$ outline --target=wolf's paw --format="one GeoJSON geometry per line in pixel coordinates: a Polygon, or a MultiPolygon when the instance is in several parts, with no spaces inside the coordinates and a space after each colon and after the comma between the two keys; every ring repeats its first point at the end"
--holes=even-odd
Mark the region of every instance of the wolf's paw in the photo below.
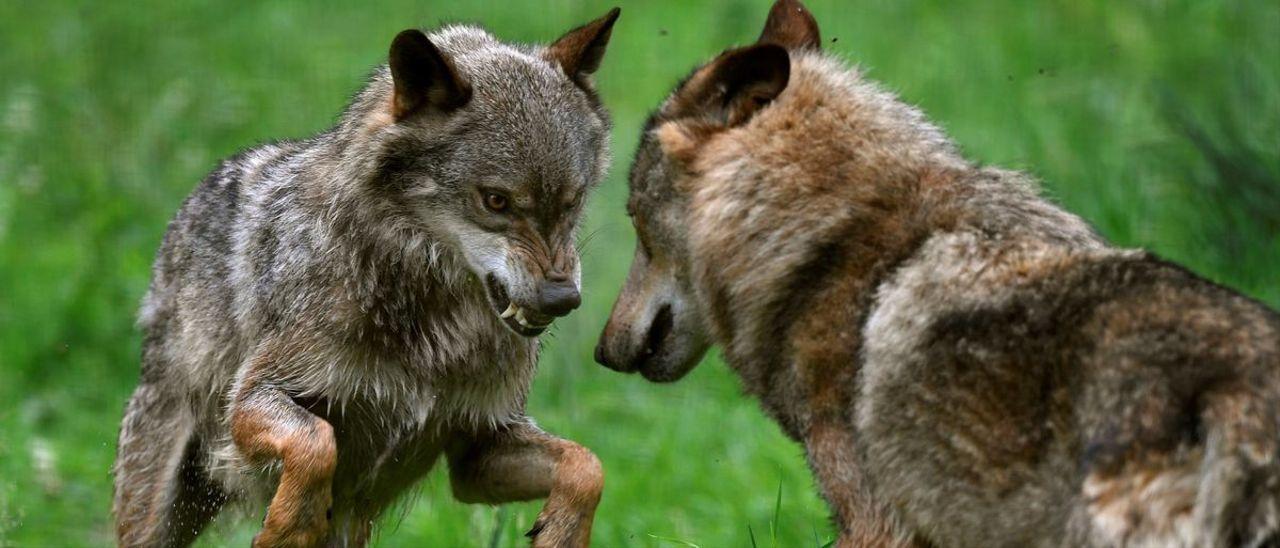
{"type": "Polygon", "coordinates": [[[583,527],[583,520],[575,516],[560,514],[550,514],[543,512],[524,536],[530,538],[532,548],[584,548],[589,546],[590,529],[583,527]]]}

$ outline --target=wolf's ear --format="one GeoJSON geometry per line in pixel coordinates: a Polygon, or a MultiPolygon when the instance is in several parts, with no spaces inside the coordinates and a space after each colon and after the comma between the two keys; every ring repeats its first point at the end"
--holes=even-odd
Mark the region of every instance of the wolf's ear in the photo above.
{"type": "Polygon", "coordinates": [[[672,118],[694,117],[722,127],[733,127],[746,123],[757,111],[766,106],[785,90],[790,76],[790,61],[788,53],[783,47],[773,44],[758,44],[725,52],[693,76],[675,95],[666,115],[672,118]]]}
{"type": "Polygon", "coordinates": [[[815,19],[805,6],[798,0],[777,0],[771,9],[758,43],[770,43],[779,45],[791,50],[821,50],[821,39],[818,25],[815,19]]]}
{"type": "Polygon", "coordinates": [[[550,45],[547,49],[545,55],[548,60],[559,65],[566,74],[584,89],[590,89],[590,77],[599,67],[605,53],[613,25],[620,14],[620,8],[615,7],[603,16],[587,24],[570,31],[550,45]]]}
{"type": "Polygon", "coordinates": [[[426,108],[436,109],[447,112],[465,105],[471,97],[471,87],[460,76],[454,66],[420,30],[412,29],[400,32],[392,42],[389,55],[389,63],[394,85],[392,112],[397,122],[426,108]]]}

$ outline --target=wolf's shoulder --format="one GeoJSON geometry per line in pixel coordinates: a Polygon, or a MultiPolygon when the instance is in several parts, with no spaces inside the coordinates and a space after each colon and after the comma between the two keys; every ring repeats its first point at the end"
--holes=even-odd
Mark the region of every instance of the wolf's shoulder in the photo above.
{"type": "Polygon", "coordinates": [[[193,195],[214,190],[227,190],[233,188],[250,188],[261,183],[279,177],[281,169],[299,161],[299,155],[307,149],[309,141],[276,141],[256,145],[242,150],[222,160],[198,185],[193,195]]]}
{"type": "Polygon", "coordinates": [[[291,141],[282,141],[261,144],[240,151],[220,161],[197,185],[183,203],[170,227],[171,231],[179,226],[206,221],[229,221],[234,214],[243,208],[248,194],[271,184],[272,180],[278,178],[305,148],[305,142],[291,141]]]}
{"type": "Polygon", "coordinates": [[[295,155],[305,148],[304,143],[285,141],[258,145],[241,151],[223,160],[200,181],[186,198],[168,225],[155,265],[157,272],[168,271],[170,275],[209,263],[223,263],[233,250],[235,231],[242,227],[250,215],[246,211],[255,194],[270,186],[271,179],[287,168],[295,155]]]}

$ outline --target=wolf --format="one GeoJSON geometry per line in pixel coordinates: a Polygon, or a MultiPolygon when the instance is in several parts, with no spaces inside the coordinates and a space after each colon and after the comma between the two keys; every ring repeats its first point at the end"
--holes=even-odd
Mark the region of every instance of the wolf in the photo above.
{"type": "Polygon", "coordinates": [[[580,303],[580,267],[574,236],[585,198],[607,171],[609,119],[592,83],[620,11],[615,9],[546,46],[506,44],[478,26],[447,26],[430,33],[409,29],[394,37],[387,64],[377,68],[331,129],[306,140],[262,145],[225,161],[195,189],[167,228],[140,313],[143,341],[140,383],[127,405],[119,437],[114,496],[117,541],[123,546],[187,546],[226,504],[267,509],[254,546],[364,545],[378,516],[443,456],[448,461],[453,495],[462,502],[489,503],[548,498],[529,535],[534,546],[586,546],[603,485],[602,464],[587,448],[542,432],[525,413],[526,395],[535,372],[539,333],[580,303]]]}
{"type": "Polygon", "coordinates": [[[725,52],[696,70],[667,97],[645,126],[631,171],[627,210],[639,239],[632,266],[596,349],[597,362],[659,382],[677,381],[715,344],[744,387],[791,438],[800,443],[835,521],[839,546],[1275,546],[1280,532],[1280,314],[1146,251],[1115,248],[1080,218],[1041,198],[1031,177],[1021,173],[973,164],[925,116],[822,50],[818,24],[799,1],[778,0],[757,43],[725,52]]]}

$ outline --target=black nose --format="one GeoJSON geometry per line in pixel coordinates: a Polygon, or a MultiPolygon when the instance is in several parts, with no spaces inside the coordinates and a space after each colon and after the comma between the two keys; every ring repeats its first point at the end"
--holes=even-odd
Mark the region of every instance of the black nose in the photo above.
{"type": "Polygon", "coordinates": [[[564,316],[579,306],[581,301],[579,292],[575,283],[571,280],[563,281],[548,281],[543,283],[539,291],[537,305],[539,313],[555,316],[564,316]]]}
{"type": "Polygon", "coordinates": [[[601,340],[597,345],[594,352],[594,358],[597,363],[604,366],[611,367],[606,358],[604,344],[601,340]]]}
{"type": "Polygon", "coordinates": [[[605,339],[603,334],[596,347],[594,354],[595,361],[601,365],[607,368],[615,371],[627,373],[632,372],[635,368],[630,368],[620,365],[612,359],[617,355],[612,355],[606,349],[605,339]]]}

